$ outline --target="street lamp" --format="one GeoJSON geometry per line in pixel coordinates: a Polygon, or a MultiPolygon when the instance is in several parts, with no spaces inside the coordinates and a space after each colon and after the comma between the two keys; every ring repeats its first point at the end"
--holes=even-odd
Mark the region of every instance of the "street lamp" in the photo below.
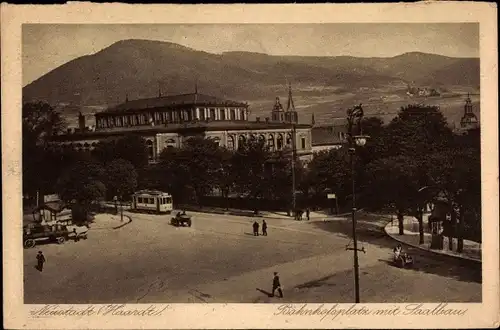
{"type": "Polygon", "coordinates": [[[369,138],[367,135],[362,135],[361,121],[364,114],[361,104],[347,110],[348,133],[349,153],[352,183],[352,232],[354,248],[346,248],[354,251],[354,265],[355,287],[355,302],[360,303],[359,290],[359,272],[358,251],[365,252],[364,248],[359,250],[357,246],[356,227],[356,221],[355,214],[356,210],[355,197],[355,176],[354,157],[356,149],[354,148],[357,146],[364,146],[369,138]],[[355,132],[355,128],[357,125],[357,132],[355,132]]]}

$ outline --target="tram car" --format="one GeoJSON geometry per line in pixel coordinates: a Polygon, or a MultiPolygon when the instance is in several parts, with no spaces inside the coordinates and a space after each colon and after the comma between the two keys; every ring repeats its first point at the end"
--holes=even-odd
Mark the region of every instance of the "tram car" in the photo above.
{"type": "Polygon", "coordinates": [[[133,211],[140,212],[155,213],[159,214],[164,213],[171,213],[173,209],[173,200],[171,195],[167,193],[155,190],[141,190],[136,192],[132,196],[132,202],[131,207],[133,211]]]}

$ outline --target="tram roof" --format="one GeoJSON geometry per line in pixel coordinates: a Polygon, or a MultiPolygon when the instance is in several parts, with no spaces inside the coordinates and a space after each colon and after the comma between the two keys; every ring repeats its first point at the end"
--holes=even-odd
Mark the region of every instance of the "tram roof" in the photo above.
{"type": "Polygon", "coordinates": [[[157,190],[150,190],[146,189],[144,190],[140,190],[135,192],[134,195],[142,195],[159,196],[159,195],[172,196],[168,193],[157,190]]]}

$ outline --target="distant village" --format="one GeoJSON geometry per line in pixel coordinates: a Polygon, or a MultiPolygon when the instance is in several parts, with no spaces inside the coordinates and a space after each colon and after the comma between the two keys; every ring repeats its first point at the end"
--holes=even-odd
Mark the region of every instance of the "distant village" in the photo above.
{"type": "Polygon", "coordinates": [[[441,95],[437,90],[433,88],[423,87],[424,88],[408,85],[406,94],[411,97],[416,96],[428,97],[439,96],[441,95]]]}

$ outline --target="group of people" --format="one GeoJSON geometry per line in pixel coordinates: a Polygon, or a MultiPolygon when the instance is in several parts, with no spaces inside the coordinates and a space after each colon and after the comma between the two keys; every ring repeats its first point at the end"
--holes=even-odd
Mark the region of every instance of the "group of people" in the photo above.
{"type": "Polygon", "coordinates": [[[402,247],[401,244],[399,244],[393,249],[394,257],[394,261],[397,262],[401,262],[403,265],[408,264],[412,264],[413,262],[413,258],[409,255],[407,253],[403,253],[402,247]]]}
{"type": "Polygon", "coordinates": [[[294,213],[295,220],[297,220],[301,221],[304,214],[305,213],[307,221],[308,220],[310,220],[310,212],[309,208],[307,208],[304,213],[304,210],[300,209],[295,210],[294,213]]]}
{"type": "MultiPolygon", "coordinates": [[[[254,236],[259,236],[259,228],[260,226],[258,222],[256,221],[255,220],[252,226],[253,226],[253,232],[254,236]]],[[[262,234],[263,236],[267,236],[267,224],[265,220],[263,220],[262,227],[262,234]]]]}

